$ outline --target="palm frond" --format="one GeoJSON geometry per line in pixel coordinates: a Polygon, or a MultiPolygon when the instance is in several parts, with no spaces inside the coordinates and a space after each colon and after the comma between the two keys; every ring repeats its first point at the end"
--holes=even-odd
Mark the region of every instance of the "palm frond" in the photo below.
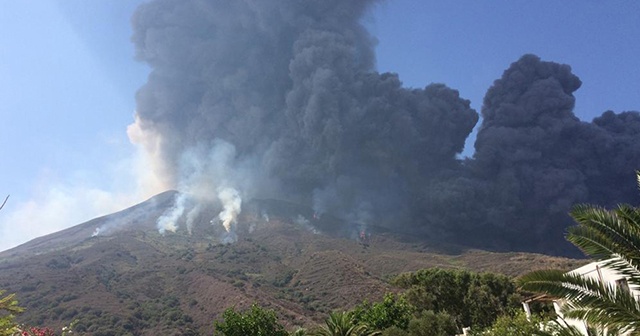
{"type": "Polygon", "coordinates": [[[567,239],[591,257],[597,260],[605,261],[602,266],[611,268],[625,276],[632,285],[640,287],[640,226],[636,223],[640,222],[640,211],[627,205],[620,205],[617,210],[610,211],[597,207],[582,205],[577,205],[570,214],[580,225],[568,229],[567,239]]]}
{"type": "MultiPolygon", "coordinates": [[[[611,255],[626,252],[636,253],[640,248],[640,234],[635,227],[618,214],[617,210],[607,210],[601,207],[586,205],[575,205],[570,214],[579,225],[568,229],[567,240],[573,243],[591,257],[597,260],[609,259],[611,255]]],[[[621,206],[624,211],[629,210],[621,206]]]]}
{"type": "Polygon", "coordinates": [[[364,324],[356,323],[351,312],[332,312],[325,321],[325,325],[321,328],[311,332],[310,335],[315,336],[377,336],[381,334],[379,331],[372,331],[364,324]]]}
{"type": "MultiPolygon", "coordinates": [[[[640,304],[631,291],[623,289],[597,279],[586,277],[580,274],[551,270],[532,272],[522,277],[519,281],[523,289],[546,294],[562,299],[564,303],[560,312],[568,318],[581,319],[594,328],[588,331],[590,335],[614,335],[618,333],[628,333],[640,336],[640,304]]],[[[576,205],[570,214],[578,225],[568,229],[567,240],[574,244],[586,254],[599,262],[598,266],[615,271],[626,279],[630,289],[640,290],[640,209],[622,203],[616,209],[608,210],[601,207],[588,205],[576,205]]],[[[636,171],[638,184],[640,188],[640,171],[636,171]]]]}
{"type": "Polygon", "coordinates": [[[547,294],[553,297],[566,300],[561,311],[565,317],[585,320],[591,324],[605,326],[613,330],[640,330],[640,306],[630,291],[621,290],[592,278],[587,278],[580,275],[554,270],[543,270],[530,273],[522,277],[519,281],[523,289],[547,294]]]}

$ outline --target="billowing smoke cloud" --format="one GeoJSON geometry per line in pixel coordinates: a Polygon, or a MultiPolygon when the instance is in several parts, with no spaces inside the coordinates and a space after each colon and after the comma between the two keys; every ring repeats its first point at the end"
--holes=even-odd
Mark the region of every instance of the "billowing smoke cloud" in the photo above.
{"type": "Polygon", "coordinates": [[[411,215],[410,200],[415,192],[415,180],[425,180],[439,167],[456,166],[455,154],[461,152],[466,138],[478,119],[477,114],[457,92],[442,85],[432,85],[422,90],[404,89],[396,75],[374,73],[373,40],[358,21],[368,6],[369,1],[266,1],[262,2],[240,1],[229,3],[218,1],[157,1],[141,6],[134,17],[134,38],[138,57],[153,67],[148,83],[138,92],[136,123],[129,128],[133,140],[144,146],[154,159],[154,171],[166,185],[191,193],[188,189],[199,188],[199,195],[214,194],[219,187],[230,186],[242,195],[287,198],[310,203],[315,199],[327,211],[346,217],[353,216],[361,204],[369,204],[377,213],[371,215],[384,222],[411,215]],[[222,159],[211,158],[211,148],[218,153],[221,142],[234,151],[225,151],[222,159]]]}
{"type": "MultiPolygon", "coordinates": [[[[528,54],[511,66],[486,94],[482,113],[484,121],[476,142],[475,172],[482,180],[490,182],[494,191],[510,192],[512,200],[508,202],[501,201],[494,205],[508,205],[494,213],[494,225],[506,226],[509,222],[517,223],[514,232],[530,232],[541,239],[540,243],[545,250],[554,249],[553,245],[544,246],[546,234],[560,238],[567,223],[567,211],[574,203],[591,202],[609,206],[622,202],[637,204],[640,199],[634,184],[634,171],[640,167],[640,152],[636,145],[640,139],[640,115],[636,112],[629,112],[618,115],[609,112],[589,123],[578,120],[573,112],[575,100],[572,93],[580,87],[581,81],[571,73],[570,66],[542,61],[537,57],[528,54]]],[[[513,242],[525,242],[524,235],[520,234],[520,239],[512,239],[513,242]]],[[[495,202],[493,198],[487,197],[488,201],[495,202]]]]}
{"type": "Polygon", "coordinates": [[[466,162],[460,174],[434,183],[436,193],[423,208],[442,229],[457,233],[466,232],[465,237],[474,237],[488,246],[512,249],[528,249],[565,254],[568,246],[563,239],[563,230],[572,223],[567,213],[573,204],[586,202],[609,206],[622,202],[637,204],[640,199],[634,184],[634,171],[640,167],[640,151],[636,145],[640,139],[640,113],[627,112],[617,115],[610,111],[597,118],[591,123],[580,121],[573,113],[575,100],[573,93],[582,83],[571,71],[570,66],[542,61],[534,55],[526,55],[509,67],[487,92],[482,110],[483,122],[477,136],[474,159],[466,162]]]}
{"type": "Polygon", "coordinates": [[[551,248],[563,238],[560,233],[568,223],[566,212],[574,202],[591,201],[617,202],[633,200],[633,173],[640,157],[632,145],[639,140],[640,118],[635,111],[618,115],[608,112],[590,124],[579,120],[573,115],[574,93],[581,83],[568,66],[543,61],[529,54],[512,65],[487,93],[482,111],[483,120],[472,159],[456,160],[479,116],[456,91],[438,83],[419,89],[406,89],[395,74],[374,72],[374,41],[359,21],[374,1],[311,0],[302,2],[293,0],[238,1],[160,0],[141,5],[133,19],[135,44],[138,58],[153,67],[148,81],[137,93],[137,117],[129,132],[131,139],[146,149],[156,183],[178,189],[198,201],[219,202],[228,225],[240,210],[240,200],[256,197],[284,198],[313,206],[318,213],[326,212],[363,225],[370,224],[476,244],[472,239],[482,239],[482,244],[498,248],[538,249],[551,248]],[[237,211],[228,212],[219,190],[235,190],[237,211]],[[558,233],[556,240],[542,237],[558,233]]]}

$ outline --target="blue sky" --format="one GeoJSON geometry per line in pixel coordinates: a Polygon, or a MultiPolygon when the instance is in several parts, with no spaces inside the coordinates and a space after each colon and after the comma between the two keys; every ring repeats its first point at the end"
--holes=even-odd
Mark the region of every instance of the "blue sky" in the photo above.
{"type": "MultiPolygon", "coordinates": [[[[147,196],[135,187],[136,174],[145,171],[135,163],[136,150],[127,139],[126,128],[133,120],[136,90],[145,82],[149,68],[133,59],[133,45],[128,41],[131,34],[130,17],[140,0],[118,1],[96,0],[46,0],[36,2],[4,1],[0,17],[0,145],[0,195],[12,194],[8,204],[0,213],[0,250],[122,208],[147,196]]],[[[377,52],[378,70],[398,73],[407,87],[422,87],[433,82],[444,83],[457,90],[480,112],[483,94],[511,63],[526,53],[533,53],[545,60],[569,64],[584,83],[577,93],[576,113],[582,120],[589,120],[609,109],[618,112],[640,109],[640,1],[515,1],[511,0],[475,1],[427,1],[395,0],[381,3],[363,20],[378,40],[377,52]]]]}

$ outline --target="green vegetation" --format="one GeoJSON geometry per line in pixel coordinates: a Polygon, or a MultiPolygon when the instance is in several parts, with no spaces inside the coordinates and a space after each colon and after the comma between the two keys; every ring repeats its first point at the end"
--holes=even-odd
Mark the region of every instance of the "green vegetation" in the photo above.
{"type": "MultiPolygon", "coordinates": [[[[462,326],[471,326],[478,329],[490,326],[497,316],[520,306],[514,283],[508,277],[487,273],[480,274],[461,270],[450,270],[434,268],[400,275],[391,282],[404,290],[402,294],[387,293],[381,301],[371,303],[366,301],[349,311],[330,313],[324,324],[307,332],[303,328],[292,333],[296,335],[343,335],[360,336],[375,335],[446,336],[461,332],[462,326]]],[[[94,335],[120,335],[133,334],[135,330],[159,326],[182,330],[184,334],[196,334],[191,327],[192,319],[181,311],[179,298],[168,296],[147,301],[128,308],[134,311],[133,316],[125,319],[95,310],[74,311],[68,318],[79,316],[76,328],[77,332],[88,332],[94,335]]],[[[222,314],[222,320],[214,323],[215,335],[234,336],[282,336],[288,334],[278,320],[274,311],[265,309],[255,304],[248,310],[241,313],[230,307],[222,314]]],[[[66,316],[66,311],[62,308],[58,316],[66,316]]]]}
{"type": "Polygon", "coordinates": [[[0,336],[6,336],[14,335],[18,331],[17,326],[14,320],[15,314],[21,313],[24,309],[18,306],[18,301],[14,299],[15,294],[9,294],[3,297],[2,297],[6,291],[0,290],[0,315],[0,336]]]}
{"type": "MultiPolygon", "coordinates": [[[[36,327],[24,325],[18,325],[14,320],[16,314],[24,313],[24,308],[18,306],[18,301],[14,299],[15,294],[10,294],[0,298],[0,325],[0,336],[55,336],[56,334],[50,327],[36,327]]],[[[71,334],[75,321],[61,329],[62,333],[59,335],[66,336],[71,334]]],[[[4,290],[0,290],[0,297],[6,292],[4,290]]]]}
{"type": "MultiPolygon", "coordinates": [[[[520,309],[520,297],[512,280],[508,277],[489,273],[475,273],[467,271],[434,268],[400,275],[391,282],[404,290],[403,294],[388,293],[381,301],[371,303],[366,301],[349,311],[330,313],[323,325],[309,330],[297,329],[292,335],[313,335],[322,336],[345,335],[358,336],[375,335],[398,336],[449,336],[461,332],[462,326],[471,326],[475,329],[482,330],[492,325],[497,316],[520,309]]],[[[227,309],[223,315],[223,321],[214,323],[217,334],[226,336],[245,335],[287,335],[282,325],[278,323],[275,313],[270,310],[266,310],[254,304],[248,312],[238,312],[233,308],[227,309]]]]}
{"type": "Polygon", "coordinates": [[[415,318],[411,320],[405,333],[398,334],[396,335],[419,336],[449,336],[457,333],[460,331],[455,322],[455,319],[450,315],[445,312],[434,313],[433,311],[424,311],[415,318]]]}
{"type": "Polygon", "coordinates": [[[447,336],[460,333],[463,326],[471,326],[478,330],[491,326],[498,316],[520,309],[520,297],[512,280],[508,277],[489,273],[475,273],[467,271],[434,268],[400,275],[391,282],[406,291],[401,294],[388,293],[380,302],[370,303],[366,301],[355,307],[352,311],[331,313],[322,328],[311,331],[310,335],[352,335],[421,336],[447,336]]]}
{"type": "Polygon", "coordinates": [[[238,312],[233,308],[226,309],[223,315],[223,321],[219,321],[215,322],[216,335],[233,336],[287,336],[288,334],[282,325],[278,323],[277,318],[274,311],[265,309],[253,303],[249,311],[243,312],[238,312]]]}
{"type": "Polygon", "coordinates": [[[353,313],[355,321],[363,323],[377,330],[382,330],[393,327],[397,327],[401,329],[407,329],[416,307],[407,302],[405,296],[388,293],[381,302],[371,304],[366,301],[354,309],[353,313]]]}
{"type": "Polygon", "coordinates": [[[523,310],[511,315],[508,314],[500,316],[491,327],[484,330],[480,329],[472,329],[471,332],[472,336],[524,336],[539,335],[540,331],[540,325],[541,319],[534,315],[531,320],[528,320],[523,310]]]}
{"type": "Polygon", "coordinates": [[[361,322],[355,320],[353,312],[332,312],[325,321],[325,324],[321,327],[310,332],[310,335],[315,336],[373,336],[380,335],[380,331],[375,331],[367,325],[361,322]]]}
{"type": "MultiPolygon", "coordinates": [[[[630,291],[576,275],[557,270],[543,270],[530,273],[522,277],[520,281],[524,289],[543,293],[556,297],[565,298],[567,302],[562,309],[565,317],[585,320],[590,325],[602,331],[635,334],[640,333],[640,305],[630,291]]],[[[627,205],[619,205],[615,210],[607,210],[597,206],[579,205],[572,210],[571,215],[578,224],[568,230],[567,239],[592,258],[602,262],[603,266],[613,269],[625,276],[630,287],[636,289],[640,287],[640,209],[627,205]]],[[[637,176],[640,185],[640,171],[637,176]]]]}
{"type": "Polygon", "coordinates": [[[283,287],[289,284],[293,278],[296,272],[296,271],[292,270],[288,270],[283,273],[279,275],[273,280],[272,284],[276,287],[283,287]]]}
{"type": "MultiPolygon", "coordinates": [[[[567,324],[563,319],[557,319],[549,320],[533,314],[528,320],[523,312],[518,312],[512,315],[505,315],[498,318],[492,327],[482,330],[471,330],[470,336],[584,336],[584,334],[576,328],[567,324]]],[[[602,329],[591,327],[587,327],[587,336],[619,336],[620,334],[614,331],[606,331],[602,329]]]]}
{"type": "Polygon", "coordinates": [[[517,293],[515,284],[509,277],[491,273],[476,273],[463,270],[453,270],[434,268],[411,273],[403,274],[393,279],[392,283],[404,289],[408,302],[415,306],[418,312],[429,311],[436,313],[445,313],[452,317],[459,330],[464,327],[483,328],[490,326],[498,316],[505,314],[514,309],[520,309],[521,296],[517,293]]]}

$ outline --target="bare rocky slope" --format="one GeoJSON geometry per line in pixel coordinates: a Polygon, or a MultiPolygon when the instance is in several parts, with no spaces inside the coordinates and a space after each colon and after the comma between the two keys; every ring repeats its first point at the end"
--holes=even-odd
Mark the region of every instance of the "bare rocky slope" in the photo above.
{"type": "Polygon", "coordinates": [[[18,300],[28,311],[19,318],[24,323],[57,327],[76,320],[76,329],[95,335],[169,335],[212,334],[214,322],[227,307],[244,308],[254,303],[274,309],[286,326],[311,325],[320,321],[332,310],[350,308],[365,299],[376,300],[393,289],[386,281],[396,274],[435,266],[497,272],[513,276],[541,268],[569,268],[579,265],[584,261],[524,253],[495,253],[425,242],[372,227],[367,229],[365,242],[359,239],[358,229],[328,215],[315,220],[311,211],[291,203],[273,200],[256,200],[245,204],[237,226],[238,241],[230,244],[220,244],[221,230],[208,222],[220,210],[211,208],[203,212],[190,235],[184,228],[161,235],[156,228],[156,221],[173,203],[176,192],[166,192],[134,207],[39,238],[0,254],[0,288],[17,293],[18,300]]]}

